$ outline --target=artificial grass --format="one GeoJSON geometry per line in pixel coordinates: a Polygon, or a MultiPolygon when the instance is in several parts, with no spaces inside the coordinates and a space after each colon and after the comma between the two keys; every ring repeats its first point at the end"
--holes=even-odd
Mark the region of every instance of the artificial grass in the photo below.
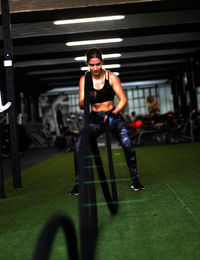
{"type": "MultiPolygon", "coordinates": [[[[200,244],[199,240],[200,230],[199,224],[200,220],[200,192],[199,188],[200,180],[200,162],[199,158],[200,150],[200,143],[193,144],[183,144],[164,146],[153,146],[136,148],[138,167],[141,181],[145,187],[145,191],[135,192],[130,189],[130,185],[128,169],[124,161],[124,157],[121,149],[113,150],[113,157],[115,165],[115,173],[117,180],[118,195],[120,203],[119,211],[116,216],[111,216],[105,204],[99,183],[96,184],[98,207],[98,224],[99,232],[95,258],[97,260],[107,259],[112,260],[137,259],[200,259],[200,244]]],[[[23,189],[11,189],[12,179],[5,180],[6,199],[0,200],[0,260],[6,260],[31,259],[35,244],[41,229],[48,217],[55,213],[64,213],[72,218],[79,238],[78,198],[68,196],[68,192],[72,187],[74,183],[73,153],[63,153],[27,169],[22,172],[22,179],[23,189]]],[[[50,260],[67,259],[66,247],[62,230],[56,236],[50,260]]],[[[108,170],[106,150],[100,150],[106,171],[108,170]]]]}

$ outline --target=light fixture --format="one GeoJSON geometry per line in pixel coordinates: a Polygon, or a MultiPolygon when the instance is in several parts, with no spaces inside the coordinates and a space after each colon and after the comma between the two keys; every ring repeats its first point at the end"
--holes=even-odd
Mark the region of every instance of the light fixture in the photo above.
{"type": "MultiPolygon", "coordinates": [[[[122,67],[121,66],[120,64],[112,64],[108,65],[103,65],[102,67],[105,69],[118,68],[122,67]]],[[[89,67],[88,66],[83,66],[85,67],[81,67],[82,72],[83,71],[85,71],[89,70],[89,67]]]]}
{"type": "Polygon", "coordinates": [[[93,45],[98,44],[109,43],[120,42],[124,40],[121,38],[108,38],[110,39],[105,39],[89,40],[81,41],[67,42],[66,45],[69,46],[75,46],[84,45],[88,45],[92,44],[93,45]]]}
{"type": "Polygon", "coordinates": [[[12,65],[12,60],[4,60],[4,67],[11,67],[12,65]]]}
{"type": "MultiPolygon", "coordinates": [[[[115,53],[111,54],[103,54],[102,57],[104,59],[116,58],[121,57],[121,54],[119,53],[115,53]]],[[[85,56],[82,56],[74,58],[76,61],[85,61],[86,59],[86,57],[85,56]]]]}
{"type": "Polygon", "coordinates": [[[73,24],[80,23],[97,22],[115,20],[120,20],[125,18],[125,16],[123,15],[116,15],[112,16],[107,16],[97,17],[83,18],[75,19],[59,20],[52,22],[56,25],[73,24]]]}

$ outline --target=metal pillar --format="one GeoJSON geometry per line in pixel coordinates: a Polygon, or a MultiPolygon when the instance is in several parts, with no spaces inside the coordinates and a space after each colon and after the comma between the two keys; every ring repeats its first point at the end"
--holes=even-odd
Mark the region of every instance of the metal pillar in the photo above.
{"type": "Polygon", "coordinates": [[[10,21],[9,4],[8,0],[1,0],[2,16],[3,33],[4,51],[4,64],[6,75],[6,87],[7,99],[11,101],[12,102],[12,106],[9,110],[9,121],[10,133],[11,155],[12,174],[13,178],[13,188],[21,188],[21,181],[20,164],[19,159],[18,144],[16,126],[16,107],[15,103],[14,86],[13,72],[12,57],[12,45],[10,35],[10,21]]]}
{"type": "Polygon", "coordinates": [[[31,122],[32,120],[32,111],[31,102],[32,102],[30,94],[26,94],[25,98],[25,102],[26,112],[27,116],[26,117],[27,121],[31,122]]]}
{"type": "Polygon", "coordinates": [[[186,90],[185,85],[183,80],[182,71],[179,76],[177,78],[178,90],[180,94],[181,108],[182,114],[185,118],[187,115],[187,107],[186,94],[186,90]]]}
{"type": "MultiPolygon", "coordinates": [[[[1,139],[2,135],[2,130],[0,127],[0,198],[5,198],[4,180],[3,169],[2,161],[1,152],[2,142],[1,144],[2,138],[1,139]]],[[[0,93],[0,113],[6,110],[10,107],[11,103],[12,102],[9,102],[5,105],[2,104],[1,94],[1,90],[0,93]]]]}
{"type": "MultiPolygon", "coordinates": [[[[5,194],[4,183],[3,168],[2,164],[1,151],[1,142],[0,145],[0,199],[5,198],[5,194]]],[[[0,132],[1,134],[1,130],[0,132]]]]}
{"type": "Polygon", "coordinates": [[[4,182],[3,169],[2,164],[1,153],[0,155],[0,199],[5,198],[5,195],[4,182]]]}
{"type": "Polygon", "coordinates": [[[198,108],[197,101],[197,94],[196,90],[195,73],[195,63],[193,59],[190,59],[190,61],[188,71],[188,87],[190,95],[190,112],[194,110],[197,111],[197,106],[198,108]]]}
{"type": "Polygon", "coordinates": [[[34,118],[35,122],[39,122],[40,121],[39,112],[39,96],[38,95],[34,95],[33,98],[33,108],[34,112],[33,110],[34,116],[34,118]]]}
{"type": "Polygon", "coordinates": [[[177,82],[174,78],[171,84],[171,89],[173,96],[173,101],[174,111],[177,113],[181,112],[178,110],[180,109],[179,105],[178,96],[179,96],[177,82]]]}

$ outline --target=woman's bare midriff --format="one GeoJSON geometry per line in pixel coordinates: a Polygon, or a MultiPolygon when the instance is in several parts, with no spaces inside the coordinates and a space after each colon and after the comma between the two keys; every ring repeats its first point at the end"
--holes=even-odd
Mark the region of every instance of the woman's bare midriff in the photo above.
{"type": "Polygon", "coordinates": [[[108,101],[100,103],[95,103],[91,104],[91,107],[92,111],[97,112],[105,112],[110,110],[114,108],[114,100],[110,100],[112,101],[108,101]]]}

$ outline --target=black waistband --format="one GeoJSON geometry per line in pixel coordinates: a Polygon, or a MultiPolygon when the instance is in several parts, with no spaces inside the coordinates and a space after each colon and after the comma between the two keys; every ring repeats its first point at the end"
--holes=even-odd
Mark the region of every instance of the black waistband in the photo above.
{"type": "Polygon", "coordinates": [[[96,112],[92,110],[91,113],[92,114],[101,115],[105,115],[114,110],[115,108],[115,107],[107,111],[97,112],[96,112]]]}

